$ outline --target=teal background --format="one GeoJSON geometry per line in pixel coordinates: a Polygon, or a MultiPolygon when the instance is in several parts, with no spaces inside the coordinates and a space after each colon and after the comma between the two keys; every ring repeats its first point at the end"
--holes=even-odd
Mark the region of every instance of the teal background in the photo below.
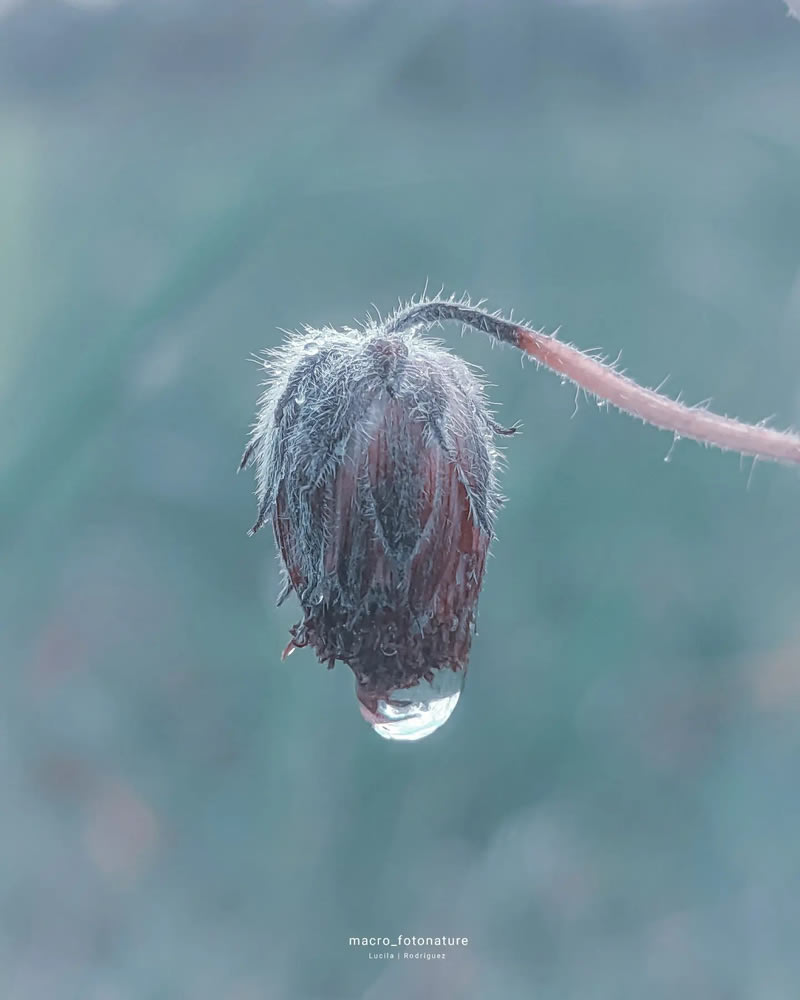
{"type": "Polygon", "coordinates": [[[279,662],[297,606],[273,607],[280,583],[271,537],[246,538],[255,514],[252,477],[233,475],[254,413],[260,372],[247,358],[300,324],[347,323],[429,287],[469,292],[586,348],[600,347],[638,379],[742,418],[800,425],[800,27],[779,0],[557,3],[553,0],[445,0],[401,4],[372,0],[13,2],[0,2],[0,965],[3,1000],[193,1000],[451,998],[795,1000],[800,993],[800,483],[795,469],[756,464],[680,441],[581,399],[510,352],[447,329],[446,342],[488,372],[502,421],[522,420],[525,435],[507,443],[506,495],[486,580],[467,688],[449,725],[420,745],[388,745],[360,720],[346,667],[328,673],[305,651],[279,662]],[[348,936],[467,935],[471,943],[440,962],[371,960],[348,936]]]}

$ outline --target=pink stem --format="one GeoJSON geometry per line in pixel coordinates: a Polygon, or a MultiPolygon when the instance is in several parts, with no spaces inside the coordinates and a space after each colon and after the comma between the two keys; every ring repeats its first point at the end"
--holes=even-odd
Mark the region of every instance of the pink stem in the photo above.
{"type": "Polygon", "coordinates": [[[715,414],[701,407],[691,407],[638,384],[609,365],[555,338],[505,319],[497,313],[489,313],[464,301],[446,300],[422,300],[396,312],[386,323],[386,332],[399,332],[421,326],[428,327],[446,320],[456,321],[518,348],[537,361],[571,381],[583,390],[648,423],[679,436],[759,458],[782,462],[800,464],[800,436],[790,431],[778,431],[762,425],[753,425],[715,414]]]}
{"type": "Polygon", "coordinates": [[[571,346],[541,333],[517,326],[518,346],[534,359],[567,378],[583,389],[608,402],[623,411],[659,428],[671,431],[680,436],[743,454],[781,462],[800,463],[800,436],[787,431],[782,432],[760,425],[752,425],[696,407],[691,407],[638,384],[609,366],[571,346]]]}

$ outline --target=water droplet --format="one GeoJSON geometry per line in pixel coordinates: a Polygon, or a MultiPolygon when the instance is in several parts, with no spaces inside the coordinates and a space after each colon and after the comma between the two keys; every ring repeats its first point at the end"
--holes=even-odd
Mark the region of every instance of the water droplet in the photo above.
{"type": "Polygon", "coordinates": [[[465,671],[442,667],[433,671],[433,682],[423,679],[414,686],[395,690],[384,696],[367,693],[355,686],[361,714],[377,734],[388,740],[415,741],[424,738],[432,733],[447,721],[458,703],[465,679],[465,671]]]}
{"type": "Polygon", "coordinates": [[[318,354],[320,349],[317,341],[313,340],[310,340],[303,344],[303,350],[306,355],[312,356],[318,354]]]}
{"type": "Polygon", "coordinates": [[[305,395],[301,392],[299,392],[295,395],[294,400],[297,405],[302,405],[305,401],[305,395]]]}
{"type": "Polygon", "coordinates": [[[674,434],[673,441],[670,447],[668,452],[664,458],[664,461],[667,463],[671,462],[673,453],[676,445],[681,439],[680,434],[674,434]]]}

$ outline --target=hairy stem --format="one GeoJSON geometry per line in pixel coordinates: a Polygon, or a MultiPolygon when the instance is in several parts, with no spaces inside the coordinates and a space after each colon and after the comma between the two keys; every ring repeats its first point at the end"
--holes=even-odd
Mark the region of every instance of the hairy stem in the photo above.
{"type": "Polygon", "coordinates": [[[779,462],[800,464],[800,435],[789,431],[778,431],[762,425],[753,425],[713,413],[702,407],[692,407],[636,383],[610,365],[548,335],[505,319],[501,316],[456,300],[429,300],[413,304],[395,313],[386,323],[386,332],[401,332],[421,326],[427,328],[442,321],[453,320],[514,346],[587,392],[629,414],[675,435],[746,455],[779,462]]]}

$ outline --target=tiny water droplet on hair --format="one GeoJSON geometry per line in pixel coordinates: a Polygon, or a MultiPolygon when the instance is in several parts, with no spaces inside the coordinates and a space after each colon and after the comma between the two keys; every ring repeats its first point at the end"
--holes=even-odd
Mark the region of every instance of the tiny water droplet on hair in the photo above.
{"type": "Polygon", "coordinates": [[[313,356],[319,353],[320,348],[318,342],[315,340],[308,340],[303,346],[303,350],[306,355],[313,356]]]}
{"type": "Polygon", "coordinates": [[[674,434],[672,443],[664,459],[664,461],[668,463],[671,462],[672,457],[676,444],[681,440],[681,436],[678,433],[674,434]]]}

